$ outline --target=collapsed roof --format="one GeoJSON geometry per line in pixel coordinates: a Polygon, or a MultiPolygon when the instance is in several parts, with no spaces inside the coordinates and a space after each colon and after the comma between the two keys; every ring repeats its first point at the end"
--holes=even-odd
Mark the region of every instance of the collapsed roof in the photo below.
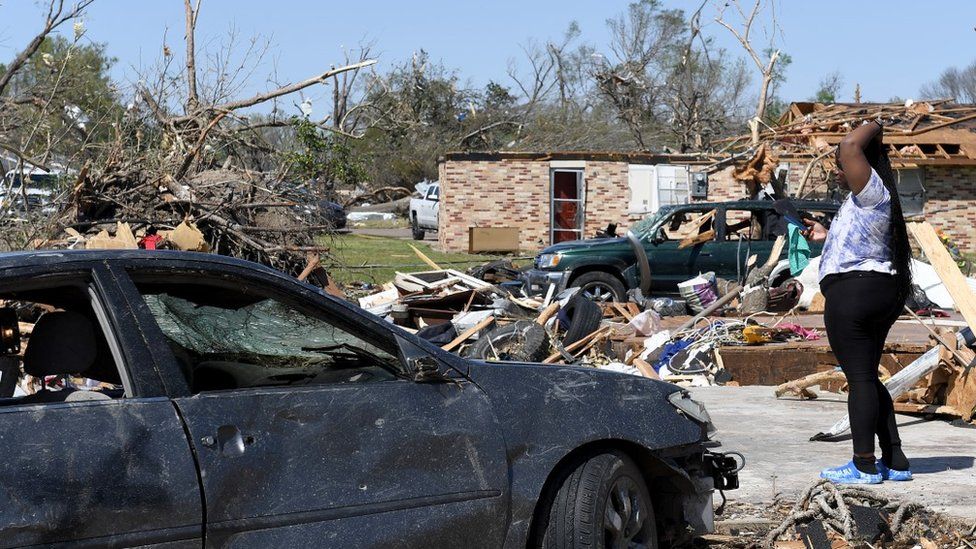
{"type": "MultiPolygon", "coordinates": [[[[769,127],[760,134],[760,139],[779,153],[780,159],[816,156],[832,149],[859,121],[880,117],[886,123],[884,139],[889,148],[889,156],[894,167],[913,167],[921,165],[976,165],[976,105],[955,103],[950,98],[941,100],[897,103],[838,103],[794,102],[783,114],[775,127],[769,127]]],[[[748,147],[749,136],[740,136],[727,140],[739,147],[748,147]]]]}

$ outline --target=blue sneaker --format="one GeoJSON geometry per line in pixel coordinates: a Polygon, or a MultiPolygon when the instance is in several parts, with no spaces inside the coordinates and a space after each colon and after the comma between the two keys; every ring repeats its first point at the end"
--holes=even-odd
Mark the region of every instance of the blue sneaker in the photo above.
{"type": "Polygon", "coordinates": [[[881,474],[870,474],[864,473],[857,469],[852,460],[843,466],[834,468],[825,469],[821,472],[820,477],[837,484],[878,484],[882,483],[883,479],[881,474]]]}
{"type": "Polygon", "coordinates": [[[899,470],[889,469],[881,460],[877,460],[876,465],[877,469],[884,480],[899,481],[909,481],[913,478],[910,470],[899,470]]]}

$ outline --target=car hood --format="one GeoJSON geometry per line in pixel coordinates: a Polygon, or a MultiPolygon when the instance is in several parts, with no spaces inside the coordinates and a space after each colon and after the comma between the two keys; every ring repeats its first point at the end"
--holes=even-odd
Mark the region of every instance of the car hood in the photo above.
{"type": "Polygon", "coordinates": [[[585,250],[603,247],[614,247],[627,244],[626,238],[620,237],[615,238],[603,238],[580,240],[558,243],[544,249],[539,253],[546,254],[552,254],[562,252],[581,250],[585,250]]]}
{"type": "Polygon", "coordinates": [[[652,450],[696,445],[707,440],[705,427],[679,412],[668,400],[667,396],[684,390],[672,384],[636,376],[589,367],[563,366],[521,363],[490,363],[471,361],[468,375],[488,396],[504,429],[515,439],[539,447],[571,447],[599,440],[615,439],[632,441],[652,450]]]}

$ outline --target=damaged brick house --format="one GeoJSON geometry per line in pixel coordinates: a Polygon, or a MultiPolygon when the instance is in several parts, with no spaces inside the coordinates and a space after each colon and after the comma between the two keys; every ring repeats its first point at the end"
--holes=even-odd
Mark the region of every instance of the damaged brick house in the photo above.
{"type": "MultiPolygon", "coordinates": [[[[591,237],[613,222],[621,233],[631,224],[665,205],[697,201],[726,201],[751,197],[757,186],[744,183],[743,172],[757,151],[743,138],[729,139],[726,154],[692,155],[606,152],[453,152],[442,156],[439,167],[441,191],[438,242],[445,251],[467,251],[470,227],[517,228],[521,252],[534,252],[554,242],[591,237]]],[[[963,250],[976,251],[976,105],[961,105],[945,101],[904,104],[842,104],[792,103],[775,128],[762,134],[765,175],[778,178],[788,195],[809,198],[831,197],[832,149],[857,121],[877,116],[893,120],[885,134],[892,163],[899,177],[899,190],[907,212],[919,214],[950,235],[963,250]]]]}

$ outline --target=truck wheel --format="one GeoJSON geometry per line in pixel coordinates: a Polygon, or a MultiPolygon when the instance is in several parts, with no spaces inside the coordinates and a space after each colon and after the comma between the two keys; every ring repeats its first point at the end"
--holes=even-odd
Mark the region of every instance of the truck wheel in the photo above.
{"type": "Polygon", "coordinates": [[[582,274],[573,281],[572,286],[576,287],[580,287],[580,294],[592,301],[601,302],[619,302],[626,301],[626,289],[619,279],[611,274],[604,272],[595,271],[582,274]]]}
{"type": "Polygon", "coordinates": [[[419,227],[416,216],[411,217],[411,224],[412,238],[415,240],[423,240],[425,235],[425,231],[419,227]]]}
{"type": "Polygon", "coordinates": [[[561,484],[553,499],[548,515],[548,522],[542,535],[541,547],[546,549],[567,548],[607,548],[629,547],[658,548],[658,543],[654,512],[650,496],[640,471],[630,458],[618,452],[608,452],[591,457],[578,466],[561,484]]]}
{"type": "Polygon", "coordinates": [[[514,323],[495,328],[485,333],[474,343],[466,354],[467,357],[483,360],[499,360],[525,362],[540,362],[546,358],[549,352],[550,344],[548,335],[543,327],[532,321],[519,321],[514,323]]]}

